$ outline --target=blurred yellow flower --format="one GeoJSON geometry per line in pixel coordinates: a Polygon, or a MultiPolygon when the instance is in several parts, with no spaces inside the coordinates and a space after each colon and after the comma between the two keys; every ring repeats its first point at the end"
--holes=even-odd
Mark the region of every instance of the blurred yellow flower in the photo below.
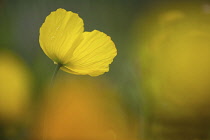
{"type": "Polygon", "coordinates": [[[0,116],[0,120],[8,121],[12,121],[21,120],[27,111],[29,105],[30,99],[31,78],[32,78],[28,69],[20,58],[8,51],[2,51],[1,49],[0,54],[0,64],[1,62],[0,69],[0,116]]]}
{"type": "Polygon", "coordinates": [[[59,140],[63,139],[70,140],[136,140],[137,135],[134,131],[137,129],[132,125],[128,124],[128,119],[121,103],[122,103],[118,92],[107,82],[100,80],[93,80],[89,78],[81,79],[77,78],[69,80],[65,81],[61,80],[57,82],[54,89],[49,92],[46,104],[43,105],[40,114],[34,124],[34,128],[32,132],[31,139],[38,139],[41,137],[45,139],[54,140],[59,140]]]}
{"type": "MultiPolygon", "coordinates": [[[[152,15],[152,18],[148,20],[148,30],[145,30],[146,33],[150,28],[150,34],[139,43],[142,48],[140,50],[140,61],[143,87],[146,94],[142,95],[145,101],[144,109],[148,116],[150,115],[154,122],[152,126],[156,134],[161,131],[167,135],[167,132],[177,134],[175,133],[189,131],[189,137],[201,137],[198,135],[205,135],[205,131],[209,131],[210,117],[210,112],[208,111],[210,107],[209,96],[210,98],[210,73],[209,75],[210,67],[210,36],[209,15],[192,11],[193,12],[186,12],[182,10],[175,11],[170,11],[158,13],[156,16],[152,15]],[[162,131],[163,129],[167,131],[162,131]]],[[[175,139],[181,139],[180,137],[175,139]]]]}
{"type": "Polygon", "coordinates": [[[183,10],[167,7],[167,11],[162,8],[158,7],[158,11],[149,15],[147,12],[147,20],[144,20],[145,24],[141,24],[143,18],[139,18],[135,27],[138,31],[134,30],[138,35],[138,46],[140,49],[138,53],[141,71],[141,82],[144,94],[141,93],[142,107],[144,111],[143,117],[145,117],[146,122],[143,129],[147,131],[148,138],[145,139],[177,139],[181,140],[192,139],[207,139],[210,128],[210,114],[209,110],[210,106],[210,73],[209,75],[210,67],[210,25],[209,14],[202,11],[200,5],[192,5],[186,4],[183,10]]]}
{"type": "Polygon", "coordinates": [[[43,24],[40,29],[40,34],[39,39],[40,45],[43,50],[48,57],[54,61],[54,63],[60,65],[62,70],[66,71],[66,72],[78,75],[86,75],[97,76],[109,71],[109,64],[111,64],[114,58],[118,54],[114,43],[109,36],[102,32],[95,30],[91,32],[84,32],[84,24],[82,19],[75,13],[59,8],[48,16],[43,24]]]}

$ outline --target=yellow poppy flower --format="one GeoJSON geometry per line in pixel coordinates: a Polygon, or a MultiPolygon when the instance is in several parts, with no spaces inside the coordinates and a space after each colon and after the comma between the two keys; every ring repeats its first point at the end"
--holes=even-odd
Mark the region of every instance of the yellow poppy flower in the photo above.
{"type": "Polygon", "coordinates": [[[40,45],[44,52],[48,57],[54,61],[54,63],[60,65],[61,69],[69,73],[80,75],[86,75],[97,76],[109,71],[109,64],[111,64],[114,58],[118,54],[114,43],[109,36],[102,32],[95,30],[91,32],[84,32],[84,24],[82,19],[75,13],[59,8],[48,16],[43,24],[40,29],[40,34],[39,39],[40,45]]]}

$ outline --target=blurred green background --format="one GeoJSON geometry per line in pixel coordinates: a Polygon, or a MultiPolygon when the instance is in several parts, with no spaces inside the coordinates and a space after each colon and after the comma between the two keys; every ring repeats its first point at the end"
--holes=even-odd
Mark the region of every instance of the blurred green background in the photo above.
{"type": "Polygon", "coordinates": [[[0,103],[0,136],[0,140],[41,139],[70,139],[87,140],[91,139],[127,140],[174,140],[210,140],[210,91],[209,87],[210,79],[210,70],[210,1],[204,0],[181,1],[153,0],[34,0],[0,0],[0,68],[0,103]],[[110,66],[110,71],[99,77],[77,76],[60,71],[57,78],[58,88],[48,92],[50,82],[55,66],[51,60],[42,51],[39,44],[39,30],[47,15],[59,8],[63,8],[76,13],[84,20],[85,31],[99,30],[109,35],[117,46],[118,54],[110,66]],[[82,131],[77,136],[73,129],[92,130],[92,131],[82,131]],[[79,122],[78,124],[66,123],[72,118],[79,122]],[[107,126],[112,131],[108,133],[104,133],[107,126]],[[104,121],[95,122],[94,116],[104,121]],[[71,103],[73,99],[82,105],[75,104],[71,103]],[[72,115],[66,118],[68,110],[72,115]],[[66,120],[64,124],[57,120],[66,120]],[[95,123],[101,126],[95,128],[95,123]],[[95,137],[89,134],[95,132],[95,137]],[[98,108],[92,107],[89,102],[98,108]],[[46,124],[38,127],[37,124],[46,124]],[[58,102],[57,106],[52,102],[58,102]],[[88,110],[84,114],[82,110],[88,110]],[[66,84],[64,88],[62,82],[66,84]],[[67,102],[63,106],[62,102],[67,102]],[[43,118],[43,114],[48,115],[43,118]],[[108,126],[103,124],[113,124],[108,126]],[[84,104],[87,100],[88,105],[84,104]],[[61,132],[56,131],[58,128],[61,132]]]}

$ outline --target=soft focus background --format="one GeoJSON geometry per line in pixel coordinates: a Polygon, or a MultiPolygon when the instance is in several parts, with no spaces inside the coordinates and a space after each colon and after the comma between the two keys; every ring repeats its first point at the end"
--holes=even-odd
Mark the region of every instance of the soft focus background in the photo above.
{"type": "Polygon", "coordinates": [[[38,0],[0,0],[0,140],[93,140],[210,140],[210,1],[205,0],[177,1],[159,0],[38,0]],[[110,66],[110,71],[99,77],[78,76],[59,71],[54,87],[50,87],[50,82],[55,66],[51,60],[44,54],[39,45],[39,30],[47,15],[58,8],[62,8],[78,13],[84,21],[86,31],[99,30],[109,35],[115,43],[118,50],[118,55],[110,66]]]}

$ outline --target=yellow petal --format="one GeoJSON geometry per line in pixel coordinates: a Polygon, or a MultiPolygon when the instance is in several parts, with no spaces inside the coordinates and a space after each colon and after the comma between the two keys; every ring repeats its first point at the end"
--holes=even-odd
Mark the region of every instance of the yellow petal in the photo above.
{"type": "Polygon", "coordinates": [[[117,54],[117,49],[116,51],[115,45],[109,36],[108,37],[105,33],[95,30],[91,32],[84,32],[83,35],[84,38],[81,43],[77,46],[72,55],[69,55],[69,62],[61,68],[63,70],[70,73],[81,75],[86,75],[97,76],[109,71],[109,64],[111,64],[114,58],[117,54]]]}
{"type": "Polygon", "coordinates": [[[54,62],[64,64],[66,63],[65,56],[68,53],[74,50],[74,49],[82,39],[82,34],[84,30],[84,24],[82,19],[77,14],[70,11],[67,12],[66,10],[60,8],[53,12],[48,16],[40,29],[40,34],[39,39],[40,45],[43,50],[47,56],[53,60],[54,62]]]}

